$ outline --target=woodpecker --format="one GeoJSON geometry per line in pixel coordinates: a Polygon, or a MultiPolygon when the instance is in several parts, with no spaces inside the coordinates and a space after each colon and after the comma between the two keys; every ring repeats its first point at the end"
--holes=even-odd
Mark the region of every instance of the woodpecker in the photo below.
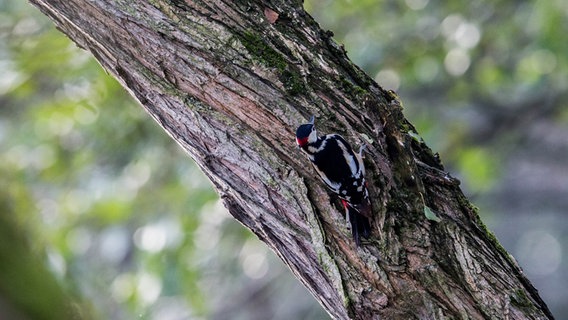
{"type": "Polygon", "coordinates": [[[330,134],[318,137],[314,124],[314,116],[312,116],[309,123],[300,125],[296,132],[296,141],[299,147],[308,157],[317,172],[329,189],[338,195],[345,209],[346,217],[350,223],[353,237],[357,246],[360,246],[360,237],[368,238],[371,230],[369,219],[371,215],[371,208],[365,178],[365,171],[362,156],[365,145],[361,146],[360,151],[356,154],[343,137],[337,134],[330,134]]]}

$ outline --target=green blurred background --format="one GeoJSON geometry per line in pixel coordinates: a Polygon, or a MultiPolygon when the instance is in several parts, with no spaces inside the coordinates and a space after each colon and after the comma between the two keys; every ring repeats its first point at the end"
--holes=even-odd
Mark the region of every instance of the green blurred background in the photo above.
{"type": "MultiPolygon", "coordinates": [[[[226,212],[209,182],[194,164],[97,63],[54,28],[50,21],[23,0],[0,1],[0,210],[0,318],[63,319],[61,312],[100,319],[328,319],[324,311],[271,252],[226,212]]],[[[350,57],[384,87],[398,92],[405,104],[405,113],[431,148],[440,153],[448,171],[461,179],[465,192],[480,209],[481,216],[509,252],[515,256],[558,319],[568,318],[567,264],[568,206],[568,3],[564,0],[516,1],[441,1],[419,0],[391,1],[337,1],[306,1],[306,9],[347,48],[350,57]]]]}

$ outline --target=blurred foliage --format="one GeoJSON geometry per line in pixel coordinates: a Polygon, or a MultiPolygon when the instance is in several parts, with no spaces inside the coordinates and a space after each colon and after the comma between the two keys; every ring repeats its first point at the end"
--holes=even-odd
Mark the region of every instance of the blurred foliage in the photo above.
{"type": "Polygon", "coordinates": [[[27,207],[14,210],[21,219],[34,220],[35,242],[47,246],[37,249],[46,251],[48,265],[58,277],[68,279],[91,301],[102,318],[123,318],[126,312],[146,316],[148,305],[155,302],[160,293],[171,295],[183,294],[193,313],[204,314],[206,307],[201,292],[197,287],[198,271],[177,262],[173,257],[197,254],[193,240],[182,232],[193,232],[199,224],[198,212],[205,203],[216,201],[216,196],[202,176],[191,165],[187,166],[179,150],[144,114],[114,81],[84,52],[79,50],[67,39],[53,28],[48,21],[23,3],[3,3],[1,32],[4,39],[0,54],[0,62],[3,67],[1,123],[2,151],[0,169],[11,174],[2,176],[3,192],[20,188],[22,192],[7,195],[15,204],[28,203],[27,207]],[[167,277],[176,277],[187,281],[163,281],[167,277]],[[193,186],[192,192],[187,192],[186,186],[193,186]]]}
{"type": "MultiPolygon", "coordinates": [[[[15,298],[15,310],[28,311],[28,306],[37,304],[53,311],[30,310],[30,318],[67,319],[57,312],[65,312],[66,294],[79,294],[93,306],[84,309],[101,319],[152,319],[209,318],[229,312],[237,319],[247,319],[246,300],[230,309],[228,301],[237,296],[245,298],[273,282],[290,283],[291,276],[269,251],[248,231],[228,217],[211,185],[197,167],[165,133],[86,52],[82,51],[52,26],[51,22],[24,1],[0,2],[0,149],[0,198],[5,219],[14,218],[2,224],[0,252],[3,261],[0,276],[0,296],[15,298]],[[25,239],[33,248],[17,245],[25,239]],[[23,278],[30,287],[17,286],[23,278]],[[28,259],[29,250],[37,253],[28,259]]],[[[298,314],[324,313],[312,300],[299,303],[299,313],[291,307],[292,301],[282,304],[294,311],[279,310],[275,303],[265,305],[264,314],[278,313],[281,319],[297,318],[298,314]]],[[[292,286],[284,284],[274,294],[288,289],[301,299],[309,296],[295,281],[292,286]]],[[[0,307],[0,319],[8,314],[0,307]]]]}
{"type": "MultiPolygon", "coordinates": [[[[100,319],[201,319],[323,319],[327,317],[270,252],[225,212],[207,180],[192,162],[92,58],[69,41],[25,1],[0,1],[0,207],[3,212],[0,233],[0,257],[3,261],[0,272],[0,317],[7,315],[4,301],[32,319],[37,314],[54,314],[74,305],[100,319]],[[26,308],[26,295],[38,299],[38,306],[46,305],[41,296],[50,298],[52,311],[26,308]],[[14,269],[30,285],[26,289],[14,284],[14,269]],[[32,295],[27,291],[34,287],[43,288],[32,295]],[[68,295],[83,297],[70,301],[68,295]]],[[[527,139],[527,129],[534,120],[545,117],[565,127],[568,119],[566,100],[568,56],[568,3],[563,0],[537,1],[442,1],[416,0],[394,1],[311,1],[304,4],[324,28],[334,30],[336,41],[345,44],[351,58],[385,87],[396,90],[403,99],[407,115],[433,150],[438,151],[451,172],[460,176],[469,194],[488,195],[498,184],[508,157],[527,139]]],[[[545,231],[523,239],[528,257],[548,243],[562,254],[562,243],[545,231]]],[[[546,297],[556,293],[539,287],[546,297]]],[[[551,272],[559,273],[559,253],[556,267],[551,272]]]]}
{"type": "Polygon", "coordinates": [[[540,112],[558,114],[565,109],[568,81],[568,3],[562,0],[540,1],[441,1],[419,0],[392,1],[366,0],[356,2],[345,0],[306,1],[306,8],[324,28],[332,30],[337,41],[344,44],[354,62],[373,75],[380,85],[398,92],[407,108],[406,113],[431,148],[441,154],[444,162],[461,177],[470,193],[487,192],[498,178],[502,161],[522,138],[525,123],[540,112]]]}
{"type": "MultiPolygon", "coordinates": [[[[0,262],[0,315],[4,319],[86,319],[90,318],[85,313],[90,308],[85,304],[81,305],[63,290],[63,286],[44,265],[42,255],[28,232],[21,232],[33,229],[32,222],[24,216],[17,216],[16,213],[30,211],[30,195],[23,189],[18,186],[5,185],[4,181],[0,181],[0,188],[6,192],[0,193],[0,262]]],[[[9,172],[1,172],[2,176],[9,175],[9,172]]]]}

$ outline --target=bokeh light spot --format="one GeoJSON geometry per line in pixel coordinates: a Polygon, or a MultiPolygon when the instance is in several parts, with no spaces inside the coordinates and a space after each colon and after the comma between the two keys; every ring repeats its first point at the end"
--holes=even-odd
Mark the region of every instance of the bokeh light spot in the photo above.
{"type": "Polygon", "coordinates": [[[104,230],[99,236],[100,256],[109,262],[117,264],[125,257],[128,252],[130,245],[129,236],[127,230],[121,227],[110,227],[104,230]]]}
{"type": "Polygon", "coordinates": [[[470,65],[471,61],[469,55],[465,50],[459,49],[453,49],[449,51],[444,60],[444,65],[448,73],[453,76],[460,76],[464,74],[468,69],[470,65]]]}
{"type": "Polygon", "coordinates": [[[412,10],[420,10],[424,8],[425,8],[429,1],[430,0],[405,0],[406,5],[412,10]]]}
{"type": "Polygon", "coordinates": [[[431,81],[435,79],[439,72],[440,67],[438,62],[434,58],[430,57],[424,57],[417,60],[414,66],[414,72],[417,79],[422,82],[426,83],[431,81]]]}
{"type": "Polygon", "coordinates": [[[557,238],[548,232],[543,230],[533,230],[524,234],[519,241],[516,252],[517,252],[517,257],[526,272],[534,275],[545,276],[554,273],[560,266],[562,259],[562,247],[557,238]]]}
{"type": "Polygon", "coordinates": [[[240,259],[244,274],[250,278],[255,279],[259,279],[265,276],[268,270],[268,266],[266,254],[267,254],[266,249],[258,241],[252,240],[248,240],[243,246],[240,253],[240,259]]]}
{"type": "Polygon", "coordinates": [[[475,24],[465,22],[460,24],[456,31],[454,35],[456,43],[461,47],[467,49],[473,48],[479,43],[481,36],[481,31],[475,24]]]}
{"type": "Polygon", "coordinates": [[[379,71],[375,77],[375,80],[384,88],[388,90],[392,90],[396,91],[399,89],[400,85],[400,78],[399,74],[395,71],[391,69],[384,69],[380,71],[379,71]]]}
{"type": "Polygon", "coordinates": [[[134,234],[134,242],[137,247],[148,252],[155,253],[163,250],[166,245],[167,238],[166,235],[167,230],[159,225],[148,225],[138,229],[134,234]]]}
{"type": "Polygon", "coordinates": [[[111,294],[114,299],[118,302],[124,302],[130,298],[134,294],[136,287],[136,282],[132,274],[128,273],[123,273],[115,278],[111,285],[111,294]]]}
{"type": "Polygon", "coordinates": [[[154,275],[147,273],[142,273],[139,277],[136,291],[139,298],[140,298],[141,302],[147,305],[151,304],[156,301],[160,294],[162,289],[162,283],[160,279],[154,275]]]}
{"type": "Polygon", "coordinates": [[[92,242],[92,234],[87,228],[83,227],[78,227],[70,230],[66,237],[66,241],[68,246],[72,252],[76,255],[82,255],[86,253],[91,246],[92,242]]]}

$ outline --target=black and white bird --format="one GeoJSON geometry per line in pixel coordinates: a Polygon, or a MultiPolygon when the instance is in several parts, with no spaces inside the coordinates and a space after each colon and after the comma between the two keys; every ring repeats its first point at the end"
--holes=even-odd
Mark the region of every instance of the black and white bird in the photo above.
{"type": "Polygon", "coordinates": [[[371,208],[365,178],[365,172],[362,155],[364,144],[356,154],[343,137],[337,134],[329,134],[318,138],[314,123],[314,115],[309,123],[300,125],[296,132],[296,141],[301,150],[306,154],[321,178],[330,189],[339,196],[346,211],[346,215],[351,225],[352,234],[357,246],[361,245],[360,237],[368,238],[371,231],[369,219],[371,215],[371,208]]]}

